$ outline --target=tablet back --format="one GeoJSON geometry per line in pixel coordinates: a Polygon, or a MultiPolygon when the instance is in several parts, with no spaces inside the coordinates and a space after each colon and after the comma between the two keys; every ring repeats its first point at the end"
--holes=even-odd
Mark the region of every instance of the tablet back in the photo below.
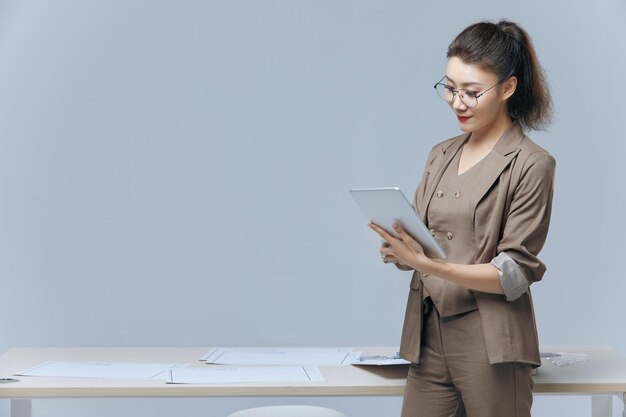
{"type": "Polygon", "coordinates": [[[418,215],[401,190],[397,187],[381,188],[351,189],[349,192],[368,219],[373,223],[381,227],[394,236],[398,237],[392,226],[395,223],[402,225],[406,231],[418,241],[422,246],[426,255],[432,258],[445,258],[446,255],[428,229],[420,219],[418,215]]]}

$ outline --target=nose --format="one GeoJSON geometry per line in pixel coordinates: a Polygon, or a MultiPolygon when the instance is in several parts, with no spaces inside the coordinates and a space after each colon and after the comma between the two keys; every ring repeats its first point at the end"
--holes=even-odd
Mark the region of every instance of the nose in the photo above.
{"type": "Polygon", "coordinates": [[[467,110],[467,106],[462,102],[459,96],[459,94],[455,94],[453,100],[450,105],[455,111],[460,112],[467,110]]]}

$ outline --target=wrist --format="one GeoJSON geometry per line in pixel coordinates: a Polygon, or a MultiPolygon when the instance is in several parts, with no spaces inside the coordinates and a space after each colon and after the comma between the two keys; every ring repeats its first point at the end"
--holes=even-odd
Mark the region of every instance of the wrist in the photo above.
{"type": "Polygon", "coordinates": [[[423,262],[420,263],[420,267],[416,268],[425,273],[432,275],[440,276],[444,276],[447,265],[444,261],[436,260],[426,257],[425,256],[423,262]]]}
{"type": "Polygon", "coordinates": [[[409,266],[414,269],[422,272],[429,273],[430,273],[431,265],[432,260],[424,255],[422,253],[421,256],[417,256],[410,264],[409,266]]]}

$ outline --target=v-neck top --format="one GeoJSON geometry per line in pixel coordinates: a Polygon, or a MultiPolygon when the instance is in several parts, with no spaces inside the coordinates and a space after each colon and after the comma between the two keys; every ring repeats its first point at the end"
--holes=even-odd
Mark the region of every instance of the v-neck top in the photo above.
{"type": "MultiPolygon", "coordinates": [[[[446,254],[448,262],[460,264],[471,264],[475,262],[477,248],[473,223],[473,207],[475,187],[490,159],[491,153],[486,156],[463,173],[458,175],[458,167],[463,147],[461,147],[446,169],[429,203],[426,215],[427,224],[431,232],[446,254]]],[[[422,279],[425,288],[424,297],[430,296],[442,318],[478,309],[473,292],[467,288],[450,282],[436,276],[423,274],[422,279]]]]}

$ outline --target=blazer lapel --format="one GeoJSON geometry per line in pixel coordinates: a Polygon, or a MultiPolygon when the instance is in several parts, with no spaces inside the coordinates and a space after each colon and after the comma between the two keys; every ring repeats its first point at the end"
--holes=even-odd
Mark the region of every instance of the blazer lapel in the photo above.
{"type": "Polygon", "coordinates": [[[519,152],[521,148],[518,146],[524,137],[524,133],[519,123],[514,122],[503,134],[494,147],[492,151],[487,157],[486,163],[480,173],[480,176],[471,194],[473,198],[471,207],[475,210],[477,205],[499,177],[502,172],[511,162],[519,152]]]}

